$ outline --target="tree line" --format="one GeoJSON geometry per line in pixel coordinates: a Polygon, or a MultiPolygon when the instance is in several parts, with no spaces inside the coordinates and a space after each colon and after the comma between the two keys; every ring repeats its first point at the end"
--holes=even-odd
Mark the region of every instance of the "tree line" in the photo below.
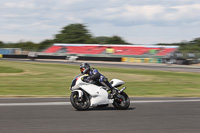
{"type": "MultiPolygon", "coordinates": [[[[39,43],[29,42],[31,41],[25,41],[27,42],[22,41],[15,43],[5,43],[1,41],[0,42],[0,48],[20,48],[23,50],[41,51],[47,48],[53,44],[56,43],[61,43],[80,44],[121,44],[130,44],[118,36],[107,37],[105,36],[93,37],[91,33],[87,29],[85,25],[81,24],[71,24],[64,27],[63,28],[60,32],[61,33],[56,34],[53,39],[48,39],[43,41],[39,43]]],[[[188,42],[174,43],[167,44],[165,43],[160,43],[156,45],[166,45],[170,46],[171,45],[175,45],[180,46],[180,52],[200,52],[200,38],[196,38],[193,40],[188,42]]]]}
{"type": "Polygon", "coordinates": [[[179,46],[179,52],[184,53],[199,53],[200,51],[200,37],[198,38],[196,38],[191,41],[186,41],[178,43],[169,43],[171,44],[161,43],[157,45],[165,45],[169,46],[172,45],[179,46]]]}
{"type": "Polygon", "coordinates": [[[56,43],[61,43],[80,44],[129,44],[120,37],[119,36],[105,37],[107,36],[93,37],[91,34],[86,28],[87,27],[82,24],[71,24],[67,26],[66,26],[61,30],[59,34],[54,35],[54,39],[48,39],[43,41],[39,43],[30,42],[30,41],[25,42],[21,41],[16,43],[5,43],[1,41],[0,42],[0,48],[20,48],[24,50],[41,51],[47,48],[53,44],[56,43]]]}

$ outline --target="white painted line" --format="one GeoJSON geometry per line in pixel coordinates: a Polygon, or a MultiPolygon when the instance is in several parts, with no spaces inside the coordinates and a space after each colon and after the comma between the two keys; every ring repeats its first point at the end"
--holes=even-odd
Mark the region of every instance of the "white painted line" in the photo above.
{"type": "Polygon", "coordinates": [[[10,100],[15,99],[69,99],[69,97],[0,97],[0,101],[2,99],[12,99],[10,100]]]}
{"type": "MultiPolygon", "coordinates": [[[[71,103],[69,102],[38,102],[36,103],[0,103],[0,107],[3,106],[45,106],[60,105],[71,105],[71,103]]],[[[132,101],[129,102],[133,103],[168,103],[183,102],[200,102],[200,99],[189,99],[187,100],[148,100],[132,101]]]]}
{"type": "Polygon", "coordinates": [[[178,102],[200,102],[200,99],[188,99],[186,100],[148,100],[134,101],[129,101],[132,103],[162,103],[169,102],[167,103],[178,102]]]}
{"type": "Polygon", "coordinates": [[[71,103],[69,102],[40,102],[36,103],[0,103],[0,106],[41,106],[56,105],[71,105],[71,103]]]}

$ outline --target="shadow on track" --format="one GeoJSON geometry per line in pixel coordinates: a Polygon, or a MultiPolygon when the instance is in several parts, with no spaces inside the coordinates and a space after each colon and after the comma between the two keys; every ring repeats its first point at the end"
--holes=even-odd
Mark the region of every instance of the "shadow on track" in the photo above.
{"type": "MultiPolygon", "coordinates": [[[[90,108],[87,110],[84,111],[110,111],[108,110],[112,111],[114,110],[117,111],[125,111],[127,110],[121,110],[117,109],[114,107],[98,107],[94,108],[90,108]]],[[[132,110],[135,110],[137,108],[128,108],[127,111],[132,110]]],[[[75,111],[79,111],[77,110],[75,109],[75,111]]]]}

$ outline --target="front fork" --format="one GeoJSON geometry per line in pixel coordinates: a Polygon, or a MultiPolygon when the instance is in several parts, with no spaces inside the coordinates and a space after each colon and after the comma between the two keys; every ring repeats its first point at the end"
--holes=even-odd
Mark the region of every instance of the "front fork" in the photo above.
{"type": "Polygon", "coordinates": [[[79,90],[74,90],[71,92],[78,92],[78,100],[80,103],[83,99],[83,91],[79,90]]]}

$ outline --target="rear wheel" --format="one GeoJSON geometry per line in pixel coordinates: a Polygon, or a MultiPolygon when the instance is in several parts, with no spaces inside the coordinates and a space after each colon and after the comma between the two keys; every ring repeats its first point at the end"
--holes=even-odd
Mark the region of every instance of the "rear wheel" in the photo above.
{"type": "Polygon", "coordinates": [[[79,99],[78,92],[76,91],[74,92],[72,92],[70,98],[71,103],[74,108],[81,111],[87,110],[90,106],[90,101],[88,96],[84,91],[83,94],[82,99],[79,99]]]}
{"type": "Polygon", "coordinates": [[[130,104],[130,100],[128,96],[125,92],[120,92],[122,93],[118,94],[113,103],[113,106],[118,109],[123,110],[125,110],[129,108],[130,104]]]}

